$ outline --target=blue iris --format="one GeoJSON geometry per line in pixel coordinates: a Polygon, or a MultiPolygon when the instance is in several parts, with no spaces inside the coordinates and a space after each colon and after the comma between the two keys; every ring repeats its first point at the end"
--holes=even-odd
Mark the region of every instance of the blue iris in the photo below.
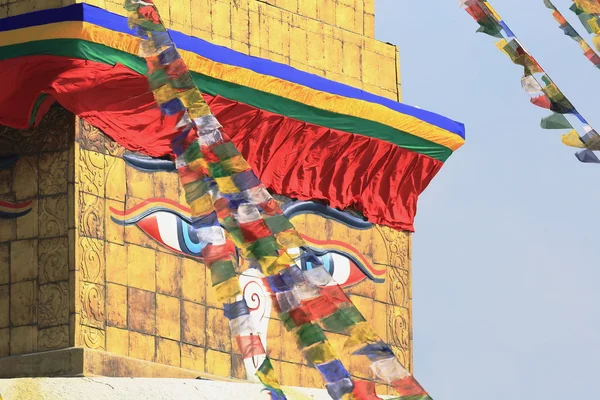
{"type": "Polygon", "coordinates": [[[189,224],[185,221],[180,218],[177,218],[178,230],[177,228],[178,235],[178,239],[182,252],[194,256],[200,256],[202,249],[208,244],[205,242],[200,242],[198,238],[194,228],[189,224]]]}

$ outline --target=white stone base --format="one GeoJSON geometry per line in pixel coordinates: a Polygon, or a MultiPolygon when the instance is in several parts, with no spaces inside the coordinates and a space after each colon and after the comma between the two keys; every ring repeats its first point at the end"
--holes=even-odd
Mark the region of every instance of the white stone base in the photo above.
{"type": "MultiPolygon", "coordinates": [[[[149,378],[84,378],[28,378],[0,380],[0,399],[5,400],[157,400],[267,400],[271,398],[260,384],[240,383],[204,380],[149,378]]],[[[285,393],[289,400],[331,400],[326,391],[321,389],[293,388],[285,388],[285,393]]]]}

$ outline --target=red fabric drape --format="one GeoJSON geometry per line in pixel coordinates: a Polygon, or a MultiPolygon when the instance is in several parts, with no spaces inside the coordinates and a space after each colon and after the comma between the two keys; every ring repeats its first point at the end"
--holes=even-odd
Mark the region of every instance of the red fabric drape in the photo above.
{"type": "MultiPolygon", "coordinates": [[[[206,100],[228,134],[265,185],[276,193],[294,198],[326,200],[332,206],[342,209],[353,207],[364,214],[370,221],[401,230],[412,230],[418,197],[441,167],[443,163],[429,157],[403,149],[388,142],[317,126],[262,110],[217,96],[204,95],[206,100]]],[[[0,85],[0,124],[22,129],[27,128],[34,105],[40,94],[45,93],[53,97],[64,107],[100,129],[124,147],[156,157],[168,154],[178,116],[164,117],[156,106],[146,78],[121,65],[111,66],[94,62],[55,56],[31,56],[0,61],[0,85]]]]}

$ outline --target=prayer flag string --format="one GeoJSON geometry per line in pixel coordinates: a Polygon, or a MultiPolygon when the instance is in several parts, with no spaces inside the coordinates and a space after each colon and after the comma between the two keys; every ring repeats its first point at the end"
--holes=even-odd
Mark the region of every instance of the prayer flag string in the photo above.
{"type": "MultiPolygon", "coordinates": [[[[521,82],[524,90],[532,96],[530,100],[532,104],[551,110],[554,114],[543,119],[540,126],[545,129],[570,129],[567,133],[563,135],[562,140],[564,144],[582,149],[575,154],[580,162],[600,164],[600,158],[593,152],[600,150],[600,136],[590,125],[531,54],[527,51],[513,32],[494,9],[487,0],[458,0],[460,6],[464,8],[477,22],[480,26],[478,31],[502,39],[496,43],[497,47],[509,57],[514,63],[523,67],[524,71],[521,82]],[[583,135],[578,132],[567,118],[568,115],[575,118],[582,127],[583,135]]],[[[591,10],[596,10],[594,5],[591,10]]],[[[547,5],[552,3],[545,1],[547,5]]],[[[600,10],[600,3],[597,8],[600,10]]]]}
{"type": "Polygon", "coordinates": [[[585,56],[596,68],[600,68],[600,57],[589,45],[570,23],[566,19],[563,15],[554,5],[550,0],[543,0],[546,7],[551,10],[554,18],[558,23],[560,28],[564,33],[566,35],[578,43],[582,50],[585,56]]]}
{"type": "Polygon", "coordinates": [[[582,1],[578,0],[573,0],[574,2],[569,9],[577,15],[581,23],[589,34],[594,35],[592,40],[597,50],[600,51],[600,10],[597,2],[582,1]]]}
{"type": "Polygon", "coordinates": [[[147,61],[150,87],[163,114],[179,117],[179,133],[171,142],[180,179],[191,211],[193,231],[200,243],[206,244],[201,253],[204,262],[210,271],[212,284],[219,300],[224,301],[224,311],[243,357],[261,357],[262,362],[256,374],[274,400],[286,398],[250,315],[248,306],[239,285],[237,259],[238,254],[265,276],[263,280],[286,329],[295,333],[298,348],[303,352],[309,363],[319,371],[325,380],[328,393],[335,400],[348,399],[363,400],[373,393],[373,386],[353,378],[334,352],[323,329],[348,335],[343,349],[355,357],[367,358],[374,373],[383,382],[394,387],[402,397],[414,400],[432,399],[396,357],[390,347],[386,345],[331,276],[318,257],[306,249],[303,240],[225,133],[192,80],[189,72],[151,0],[126,0],[124,7],[130,12],[129,25],[140,39],[139,55],[147,61]],[[297,266],[303,262],[311,264],[313,269],[304,272],[297,266]]]}

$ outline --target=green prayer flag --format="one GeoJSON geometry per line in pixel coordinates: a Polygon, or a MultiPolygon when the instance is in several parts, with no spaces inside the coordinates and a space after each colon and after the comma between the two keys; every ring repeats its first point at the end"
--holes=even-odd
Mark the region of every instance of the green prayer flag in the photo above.
{"type": "Polygon", "coordinates": [[[170,80],[170,83],[173,88],[180,89],[191,89],[196,87],[194,83],[190,74],[186,73],[181,76],[170,80]]]}
{"type": "Polygon", "coordinates": [[[564,115],[556,113],[551,114],[553,115],[546,117],[541,120],[541,127],[544,129],[572,129],[572,126],[564,115]]]}
{"type": "Polygon", "coordinates": [[[208,183],[203,180],[198,180],[184,185],[185,196],[187,204],[191,204],[193,201],[198,199],[208,193],[209,187],[208,183]]]}
{"type": "Polygon", "coordinates": [[[308,347],[314,344],[319,342],[326,341],[327,339],[323,331],[319,325],[311,323],[307,323],[299,327],[296,333],[297,335],[297,342],[299,347],[302,348],[308,347]]]}
{"type": "Polygon", "coordinates": [[[346,331],[346,329],[360,322],[366,321],[364,318],[356,308],[355,306],[351,306],[347,307],[341,308],[331,315],[327,317],[322,319],[321,321],[325,329],[337,333],[342,333],[346,331]]]}
{"type": "Polygon", "coordinates": [[[221,160],[229,159],[230,158],[239,155],[240,153],[232,142],[227,142],[216,145],[213,149],[212,147],[212,152],[221,160]]]}
{"type": "Polygon", "coordinates": [[[276,215],[269,217],[265,217],[264,220],[266,224],[273,234],[276,234],[293,228],[293,226],[290,222],[288,218],[283,215],[276,215]]]}
{"type": "Polygon", "coordinates": [[[276,240],[273,236],[269,236],[257,240],[248,247],[248,251],[253,255],[255,259],[259,260],[267,256],[278,256],[278,248],[276,240]]]}
{"type": "Polygon", "coordinates": [[[198,141],[194,141],[191,145],[190,144],[183,154],[184,159],[188,164],[196,160],[203,158],[203,155],[200,148],[198,141]]]}
{"type": "Polygon", "coordinates": [[[480,23],[480,28],[476,31],[479,32],[484,33],[494,37],[501,38],[503,37],[501,33],[502,27],[494,20],[489,16],[476,22],[480,23]]]}
{"type": "Polygon", "coordinates": [[[579,15],[583,13],[583,9],[582,11],[575,3],[568,8],[577,15],[579,15]]]}
{"type": "Polygon", "coordinates": [[[228,172],[224,166],[220,163],[219,162],[215,163],[209,163],[208,168],[210,176],[214,178],[220,178],[225,177],[233,175],[232,174],[228,172]]]}
{"type": "Polygon", "coordinates": [[[210,269],[212,285],[213,287],[230,279],[236,276],[235,269],[232,260],[219,260],[210,264],[209,270],[210,269]]]}
{"type": "Polygon", "coordinates": [[[155,90],[166,84],[169,80],[169,78],[167,74],[165,69],[159,69],[151,74],[148,78],[150,87],[150,89],[154,91],[155,90]]]}
{"type": "Polygon", "coordinates": [[[226,230],[232,237],[235,243],[242,243],[245,241],[244,238],[242,231],[239,227],[235,227],[226,229],[226,230]]]}
{"type": "Polygon", "coordinates": [[[297,327],[296,326],[295,323],[287,311],[286,313],[281,313],[279,316],[286,329],[290,331],[297,327]]]}

